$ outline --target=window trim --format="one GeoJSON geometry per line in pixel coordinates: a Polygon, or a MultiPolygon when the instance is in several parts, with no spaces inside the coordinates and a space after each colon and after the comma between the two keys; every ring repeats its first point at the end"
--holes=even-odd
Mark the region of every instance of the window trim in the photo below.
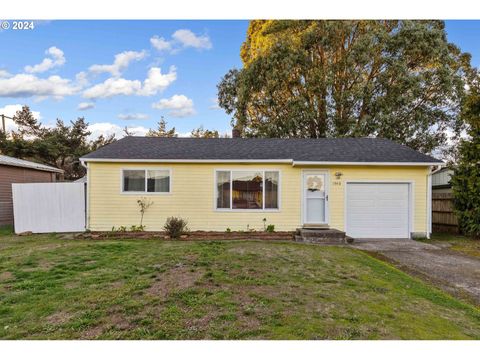
{"type": "Polygon", "coordinates": [[[129,167],[125,168],[120,168],[120,193],[123,195],[138,195],[151,196],[164,195],[168,195],[172,194],[172,169],[163,167],[129,167]],[[147,192],[147,182],[148,180],[147,171],[151,171],[154,170],[168,171],[169,181],[169,192],[147,192]],[[139,170],[145,172],[145,191],[124,191],[124,172],[129,170],[139,170]]]}
{"type": "Polygon", "coordinates": [[[216,168],[213,172],[214,182],[213,203],[213,207],[214,211],[221,212],[238,212],[261,213],[273,213],[281,211],[282,185],[282,173],[280,169],[274,168],[270,169],[266,168],[216,168]],[[233,209],[233,194],[232,187],[233,179],[232,172],[236,171],[242,171],[261,172],[263,185],[262,186],[262,201],[263,209],[233,209]],[[278,208],[265,208],[265,172],[278,172],[278,200],[277,198],[278,208]],[[218,189],[217,182],[217,172],[223,172],[230,172],[230,208],[217,208],[217,202],[218,189]]]}

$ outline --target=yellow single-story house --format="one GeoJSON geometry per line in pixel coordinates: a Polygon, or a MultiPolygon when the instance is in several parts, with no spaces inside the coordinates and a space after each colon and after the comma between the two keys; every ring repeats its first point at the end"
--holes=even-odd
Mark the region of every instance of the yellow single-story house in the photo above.
{"type": "Polygon", "coordinates": [[[87,168],[87,228],[93,231],[108,231],[113,227],[139,225],[140,215],[137,199],[146,198],[153,203],[145,213],[143,221],[147,231],[160,231],[168,217],[175,216],[186,219],[191,230],[217,231],[263,229],[265,224],[273,224],[276,231],[290,231],[304,227],[322,227],[340,230],[355,238],[410,238],[416,236],[429,236],[431,229],[431,172],[433,167],[443,164],[439,160],[389,140],[376,138],[306,139],[286,139],[226,138],[218,139],[139,137],[128,136],[83,157],[81,161],[87,168]]]}

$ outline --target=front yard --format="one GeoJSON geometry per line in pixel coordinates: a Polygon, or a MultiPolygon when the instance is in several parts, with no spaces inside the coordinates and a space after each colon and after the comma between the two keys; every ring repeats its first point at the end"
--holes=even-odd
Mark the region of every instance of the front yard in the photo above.
{"type": "Polygon", "coordinates": [[[480,339],[480,311],[425,284],[364,253],[348,248],[307,245],[284,242],[236,241],[199,242],[138,239],[134,240],[68,240],[52,235],[17,237],[3,233],[0,237],[0,338],[9,339],[232,339],[480,339]]]}

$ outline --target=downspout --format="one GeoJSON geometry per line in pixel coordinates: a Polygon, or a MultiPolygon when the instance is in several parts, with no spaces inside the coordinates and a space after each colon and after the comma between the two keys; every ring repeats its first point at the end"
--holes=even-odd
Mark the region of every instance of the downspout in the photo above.
{"type": "Polygon", "coordinates": [[[432,180],[433,166],[429,166],[429,172],[427,176],[427,215],[426,219],[427,223],[426,226],[427,234],[426,232],[427,239],[430,239],[432,230],[432,180]]]}
{"type": "Polygon", "coordinates": [[[90,182],[89,177],[90,176],[88,164],[84,160],[80,160],[81,165],[86,169],[86,173],[87,179],[85,189],[85,195],[86,199],[85,200],[86,204],[85,223],[85,228],[87,231],[90,227],[90,220],[89,201],[89,186],[90,182]]]}

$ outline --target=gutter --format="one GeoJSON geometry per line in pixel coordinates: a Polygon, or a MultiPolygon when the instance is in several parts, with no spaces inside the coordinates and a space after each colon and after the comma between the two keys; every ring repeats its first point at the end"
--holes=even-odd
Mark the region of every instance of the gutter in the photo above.
{"type": "Polygon", "coordinates": [[[434,167],[430,165],[429,170],[429,172],[427,176],[427,200],[426,198],[427,203],[426,210],[427,208],[426,221],[426,231],[427,239],[431,239],[432,227],[432,174],[436,171],[434,167]]]}
{"type": "Polygon", "coordinates": [[[293,161],[293,159],[231,159],[127,159],[105,158],[80,158],[80,162],[91,162],[120,163],[118,162],[127,163],[286,163],[291,164],[293,161]]]}
{"type": "Polygon", "coordinates": [[[293,161],[293,166],[324,165],[344,165],[363,166],[361,165],[368,166],[428,166],[441,165],[445,163],[441,162],[350,162],[328,161],[293,161]]]}
{"type": "Polygon", "coordinates": [[[443,165],[443,162],[352,162],[330,161],[295,161],[292,159],[126,159],[104,158],[79,158],[83,166],[86,162],[109,163],[187,163],[281,163],[290,164],[293,166],[305,166],[332,165],[357,166],[436,166],[443,165]]]}
{"type": "Polygon", "coordinates": [[[89,186],[90,182],[89,178],[90,174],[88,170],[88,164],[83,160],[85,159],[80,158],[80,163],[86,170],[86,175],[87,179],[85,185],[85,195],[86,199],[85,200],[86,204],[85,213],[85,230],[89,229],[90,216],[89,205],[90,204],[89,197],[89,186]]]}

